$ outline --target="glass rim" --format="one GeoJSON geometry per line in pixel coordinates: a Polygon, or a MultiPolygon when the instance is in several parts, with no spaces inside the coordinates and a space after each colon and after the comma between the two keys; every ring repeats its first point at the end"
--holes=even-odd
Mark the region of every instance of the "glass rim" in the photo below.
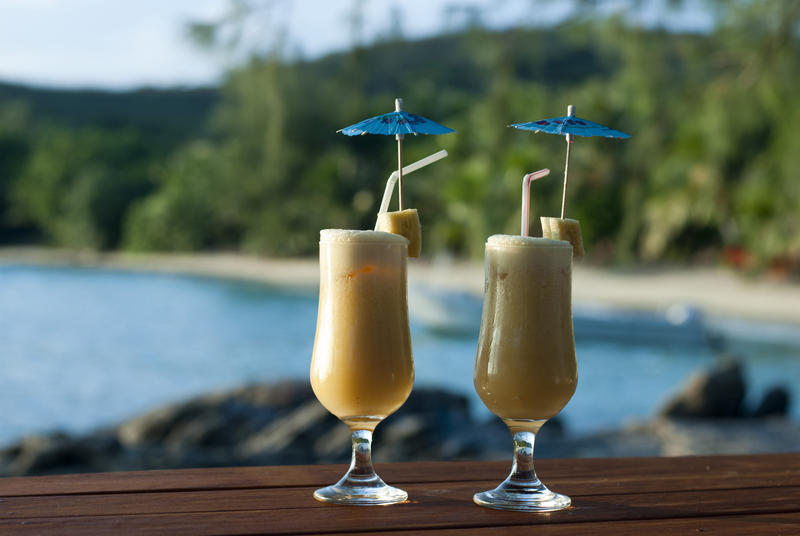
{"type": "Polygon", "coordinates": [[[319,243],[358,244],[376,244],[406,246],[409,244],[409,240],[404,236],[383,231],[367,230],[333,229],[322,229],[320,233],[319,243]]]}
{"type": "Polygon", "coordinates": [[[573,249],[572,244],[566,240],[560,240],[543,237],[533,237],[517,235],[507,235],[497,234],[489,237],[485,243],[485,247],[500,248],[544,249],[573,249]],[[496,237],[499,241],[491,241],[496,237]]]}

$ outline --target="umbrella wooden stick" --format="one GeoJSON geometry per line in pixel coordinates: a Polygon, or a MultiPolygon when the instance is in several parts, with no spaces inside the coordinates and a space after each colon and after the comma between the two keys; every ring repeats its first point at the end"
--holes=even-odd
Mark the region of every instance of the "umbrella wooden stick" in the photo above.
{"type": "Polygon", "coordinates": [[[565,215],[566,201],[566,195],[568,180],[569,163],[571,143],[570,139],[571,135],[569,134],[565,137],[567,137],[567,147],[565,169],[563,191],[562,196],[561,219],[564,219],[565,215]]]}
{"type": "MultiPolygon", "coordinates": [[[[561,219],[565,219],[566,200],[566,196],[568,180],[569,164],[571,144],[573,138],[572,134],[567,134],[566,137],[567,147],[565,167],[564,178],[564,183],[562,196],[561,219]]],[[[575,116],[575,107],[569,104],[567,116],[575,116]]]]}
{"type": "MultiPolygon", "coordinates": [[[[403,179],[402,158],[402,143],[404,136],[403,134],[397,134],[396,138],[398,145],[398,198],[399,210],[403,211],[403,203],[402,188],[403,184],[402,179],[403,179]]],[[[401,112],[403,103],[402,98],[395,98],[395,108],[396,112],[401,112]]]]}
{"type": "Polygon", "coordinates": [[[398,149],[398,194],[399,210],[402,211],[403,209],[402,182],[403,177],[402,168],[402,135],[397,135],[398,149]]]}

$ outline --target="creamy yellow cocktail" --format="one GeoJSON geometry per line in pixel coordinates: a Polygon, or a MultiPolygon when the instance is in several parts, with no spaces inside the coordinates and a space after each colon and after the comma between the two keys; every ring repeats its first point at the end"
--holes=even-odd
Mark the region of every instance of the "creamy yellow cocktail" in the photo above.
{"type": "Polygon", "coordinates": [[[572,248],[568,242],[539,238],[503,235],[489,237],[485,255],[486,282],[481,329],[474,374],[475,388],[488,409],[503,419],[544,420],[556,415],[574,394],[578,382],[571,309],[571,280],[572,248]]]}
{"type": "Polygon", "coordinates": [[[399,408],[411,393],[414,377],[407,304],[407,239],[394,234],[372,231],[322,230],[320,237],[320,291],[317,328],[310,372],[311,385],[317,398],[328,410],[351,426],[372,429],[379,421],[399,408]]]}

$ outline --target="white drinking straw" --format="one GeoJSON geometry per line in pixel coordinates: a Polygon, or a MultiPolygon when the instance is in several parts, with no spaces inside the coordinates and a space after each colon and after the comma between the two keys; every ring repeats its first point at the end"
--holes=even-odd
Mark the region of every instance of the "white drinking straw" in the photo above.
{"type": "Polygon", "coordinates": [[[522,181],[522,204],[521,227],[521,236],[529,236],[529,220],[530,192],[531,182],[549,175],[550,170],[546,168],[541,170],[524,175],[522,181]]]}
{"type": "MultiPolygon", "coordinates": [[[[402,173],[407,174],[411,173],[441,159],[449,155],[446,150],[442,150],[402,168],[402,173]]],[[[399,177],[399,173],[396,169],[388,178],[379,211],[379,213],[387,212],[393,191],[399,177]]],[[[377,231],[377,221],[375,229],[377,231]]]]}

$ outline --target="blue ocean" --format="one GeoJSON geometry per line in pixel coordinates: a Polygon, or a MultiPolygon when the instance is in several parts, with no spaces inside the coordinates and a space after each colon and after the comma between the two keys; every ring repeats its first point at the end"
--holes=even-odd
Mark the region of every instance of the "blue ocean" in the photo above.
{"type": "MultiPolygon", "coordinates": [[[[198,394],[254,382],[307,377],[316,323],[317,293],[221,279],[102,269],[0,265],[0,444],[7,444],[25,435],[52,431],[81,432],[112,424],[152,408],[198,394]]],[[[788,386],[796,397],[790,412],[800,417],[800,335],[798,327],[699,317],[694,310],[672,312],[665,318],[599,308],[575,307],[575,326],[580,386],[562,415],[568,432],[578,435],[649,418],[692,373],[711,366],[722,351],[738,355],[745,363],[749,405],[754,406],[767,388],[776,384],[788,386]]],[[[469,397],[476,416],[489,415],[471,388],[481,303],[473,299],[458,309],[467,313],[453,329],[434,324],[411,308],[416,385],[442,386],[469,397]]]]}

